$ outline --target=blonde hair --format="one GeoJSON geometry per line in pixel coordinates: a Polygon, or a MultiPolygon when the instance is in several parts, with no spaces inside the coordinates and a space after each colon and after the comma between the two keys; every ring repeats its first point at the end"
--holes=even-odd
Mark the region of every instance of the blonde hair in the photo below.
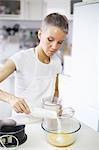
{"type": "Polygon", "coordinates": [[[68,33],[68,20],[66,16],[64,15],[62,15],[58,13],[52,13],[48,15],[47,15],[42,22],[41,27],[41,29],[43,29],[48,26],[51,25],[55,26],[61,29],[63,32],[68,33]]]}

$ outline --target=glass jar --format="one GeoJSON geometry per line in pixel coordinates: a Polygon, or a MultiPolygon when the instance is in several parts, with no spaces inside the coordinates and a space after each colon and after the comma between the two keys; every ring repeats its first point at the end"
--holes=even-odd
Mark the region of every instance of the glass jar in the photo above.
{"type": "MultiPolygon", "coordinates": [[[[51,111],[56,111],[58,115],[61,109],[61,99],[60,99],[57,97],[45,97],[47,98],[43,98],[42,102],[42,106],[44,109],[53,110],[51,111]]],[[[56,119],[50,119],[44,118],[43,120],[48,128],[51,130],[52,128],[55,129],[56,129],[57,125],[56,119]]]]}
{"type": "MultiPolygon", "coordinates": [[[[45,109],[52,110],[57,112],[57,116],[60,117],[58,116],[65,117],[67,119],[71,118],[71,116],[72,118],[75,112],[73,108],[71,107],[67,107],[63,108],[61,104],[61,99],[57,97],[47,97],[43,99],[42,102],[42,107],[45,109]]],[[[57,128],[58,123],[57,125],[57,119],[50,119],[44,118],[43,120],[46,127],[47,128],[49,129],[47,130],[56,130],[57,128]]]]}

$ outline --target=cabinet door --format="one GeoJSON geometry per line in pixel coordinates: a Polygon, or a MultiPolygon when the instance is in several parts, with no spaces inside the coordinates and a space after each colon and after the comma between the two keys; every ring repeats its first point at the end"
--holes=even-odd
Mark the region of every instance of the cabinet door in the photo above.
{"type": "Polygon", "coordinates": [[[9,15],[7,14],[14,15],[20,15],[20,0],[0,0],[0,14],[4,14],[9,15]]]}
{"type": "Polygon", "coordinates": [[[22,0],[0,0],[0,19],[21,19],[22,17],[22,13],[23,13],[21,9],[22,7],[21,8],[22,4],[22,0]]]}
{"type": "Polygon", "coordinates": [[[46,14],[53,13],[51,12],[56,12],[66,15],[69,20],[70,18],[70,0],[59,0],[61,1],[55,0],[49,0],[51,1],[47,0],[46,1],[46,14]]]}
{"type": "Polygon", "coordinates": [[[27,0],[25,1],[24,2],[24,19],[31,20],[41,20],[43,16],[43,0],[27,0]]]}

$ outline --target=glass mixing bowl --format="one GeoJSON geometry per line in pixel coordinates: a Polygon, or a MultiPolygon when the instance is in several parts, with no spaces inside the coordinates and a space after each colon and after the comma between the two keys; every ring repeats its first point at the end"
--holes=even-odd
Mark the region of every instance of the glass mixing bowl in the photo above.
{"type": "Polygon", "coordinates": [[[60,147],[63,147],[68,146],[72,144],[76,141],[78,132],[80,130],[81,126],[80,122],[74,118],[70,117],[72,118],[68,118],[64,116],[60,116],[62,117],[58,117],[58,121],[56,118],[57,126],[57,128],[56,129],[51,127],[51,129],[48,127],[44,120],[43,121],[41,124],[41,126],[44,131],[46,140],[52,145],[60,147]]]}

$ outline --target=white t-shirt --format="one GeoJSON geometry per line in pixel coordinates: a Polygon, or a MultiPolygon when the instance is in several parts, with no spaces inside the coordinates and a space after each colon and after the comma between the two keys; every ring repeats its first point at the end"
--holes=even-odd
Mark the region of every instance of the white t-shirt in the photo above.
{"type": "Polygon", "coordinates": [[[26,101],[30,108],[35,107],[41,106],[42,98],[53,96],[55,91],[55,83],[57,74],[59,74],[60,73],[62,68],[61,65],[61,61],[57,55],[53,55],[51,60],[49,64],[42,63],[37,57],[37,54],[34,53],[34,49],[32,48],[31,48],[27,50],[22,50],[9,58],[14,62],[16,66],[15,79],[15,95],[21,97],[23,97],[26,101]]]}

